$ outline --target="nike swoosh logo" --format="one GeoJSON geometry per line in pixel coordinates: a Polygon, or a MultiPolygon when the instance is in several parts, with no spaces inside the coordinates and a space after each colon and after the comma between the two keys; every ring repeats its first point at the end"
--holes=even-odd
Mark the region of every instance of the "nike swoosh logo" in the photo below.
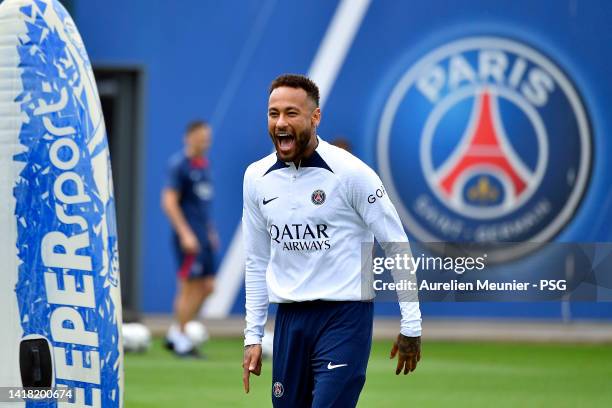
{"type": "Polygon", "coordinates": [[[279,197],[274,197],[274,198],[267,200],[264,198],[263,199],[263,205],[266,205],[272,201],[278,198],[279,197]]]}
{"type": "Polygon", "coordinates": [[[329,361],[327,368],[330,370],[332,370],[336,368],[347,366],[349,364],[338,364],[334,365],[330,362],[329,361]]]}

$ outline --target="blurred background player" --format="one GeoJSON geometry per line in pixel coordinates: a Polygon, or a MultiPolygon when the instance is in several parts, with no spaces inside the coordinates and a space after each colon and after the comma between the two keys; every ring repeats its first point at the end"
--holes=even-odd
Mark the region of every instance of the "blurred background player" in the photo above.
{"type": "Polygon", "coordinates": [[[352,148],[350,143],[349,140],[342,136],[339,136],[331,141],[330,144],[343,149],[349,152],[350,153],[352,153],[352,148]]]}
{"type": "Polygon", "coordinates": [[[205,299],[212,293],[214,286],[214,263],[213,254],[218,246],[218,236],[210,218],[210,209],[213,192],[209,168],[209,162],[206,156],[212,141],[212,129],[205,121],[194,121],[187,126],[184,138],[184,149],[170,157],[167,184],[162,193],[162,207],[169,219],[173,229],[173,242],[178,263],[177,290],[174,304],[175,322],[168,331],[166,346],[180,356],[200,357],[199,351],[186,333],[186,324],[196,317],[205,299]]]}

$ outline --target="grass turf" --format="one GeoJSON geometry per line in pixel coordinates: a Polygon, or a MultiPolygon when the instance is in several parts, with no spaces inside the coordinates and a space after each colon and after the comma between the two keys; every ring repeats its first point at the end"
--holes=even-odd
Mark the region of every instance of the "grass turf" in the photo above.
{"type": "MultiPolygon", "coordinates": [[[[396,407],[407,406],[430,407],[570,407],[612,407],[612,347],[608,345],[530,345],[522,344],[425,342],[423,346],[423,358],[417,370],[407,376],[394,376],[394,363],[389,360],[390,341],[375,341],[371,353],[366,384],[360,398],[358,407],[396,407]]],[[[151,350],[143,354],[127,354],[125,361],[125,408],[188,407],[271,407],[271,361],[265,361],[262,377],[251,376],[251,394],[245,395],[242,388],[241,369],[242,348],[240,339],[214,339],[204,347],[209,359],[202,361],[187,361],[178,359],[163,349],[159,340],[155,341],[151,350]]]]}

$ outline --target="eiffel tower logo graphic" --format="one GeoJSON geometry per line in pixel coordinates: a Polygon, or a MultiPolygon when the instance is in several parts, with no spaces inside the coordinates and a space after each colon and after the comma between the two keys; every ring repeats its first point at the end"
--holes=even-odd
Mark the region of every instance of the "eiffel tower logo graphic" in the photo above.
{"type": "Polygon", "coordinates": [[[472,110],[470,121],[460,141],[450,156],[440,167],[434,176],[435,183],[446,198],[458,204],[462,204],[465,199],[463,193],[467,181],[472,175],[479,174],[477,184],[468,190],[466,196],[471,204],[484,205],[498,202],[501,193],[505,205],[512,205],[527,191],[533,178],[533,174],[516,153],[507,138],[500,118],[496,96],[484,88],[476,97],[472,110]],[[492,181],[491,176],[504,186],[501,192],[492,181]]]}

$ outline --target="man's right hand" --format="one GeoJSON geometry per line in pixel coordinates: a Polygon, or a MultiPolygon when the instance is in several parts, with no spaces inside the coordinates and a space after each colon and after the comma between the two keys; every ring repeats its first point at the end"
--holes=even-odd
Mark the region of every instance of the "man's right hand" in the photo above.
{"type": "Polygon", "coordinates": [[[197,254],[200,250],[200,244],[196,236],[191,232],[187,232],[189,233],[184,233],[180,235],[180,244],[181,248],[185,253],[190,254],[197,254]]]}
{"type": "Polygon", "coordinates": [[[250,387],[249,378],[250,380],[250,374],[252,373],[258,376],[261,374],[262,362],[262,348],[261,344],[246,345],[244,349],[243,370],[243,382],[244,388],[246,393],[249,393],[250,387]]]}

